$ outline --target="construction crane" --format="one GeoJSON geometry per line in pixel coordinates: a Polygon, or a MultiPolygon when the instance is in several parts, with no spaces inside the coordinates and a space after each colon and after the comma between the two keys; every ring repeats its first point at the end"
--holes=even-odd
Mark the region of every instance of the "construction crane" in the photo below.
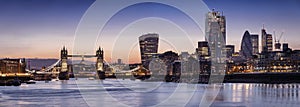
{"type": "Polygon", "coordinates": [[[281,46],[281,45],[280,41],[282,37],[284,32],[281,32],[281,34],[278,39],[276,39],[275,30],[274,32],[275,44],[275,48],[276,50],[280,50],[281,46]]]}

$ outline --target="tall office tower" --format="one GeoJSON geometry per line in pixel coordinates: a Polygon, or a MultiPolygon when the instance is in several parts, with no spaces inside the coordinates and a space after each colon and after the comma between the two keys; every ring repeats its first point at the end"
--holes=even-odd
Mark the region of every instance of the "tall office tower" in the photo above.
{"type": "Polygon", "coordinates": [[[158,50],[158,47],[159,35],[155,33],[148,33],[150,34],[146,34],[139,37],[139,41],[140,49],[141,59],[143,67],[146,67],[144,68],[148,69],[149,64],[152,59],[153,56],[157,54],[158,50]]]}
{"type": "Polygon", "coordinates": [[[206,16],[206,26],[205,24],[206,29],[204,30],[206,30],[205,34],[206,32],[206,36],[205,40],[210,42],[217,38],[224,39],[222,40],[226,45],[226,21],[225,16],[222,16],[224,15],[217,11],[212,10],[214,11],[210,12],[208,12],[206,16]]]}
{"type": "Polygon", "coordinates": [[[225,49],[226,41],[226,23],[225,16],[221,15],[221,13],[213,10],[212,12],[208,12],[206,16],[205,31],[205,38],[209,45],[210,49],[210,55],[213,57],[220,57],[223,53],[225,49]]]}
{"type": "Polygon", "coordinates": [[[234,55],[235,50],[235,46],[233,45],[226,45],[226,52],[227,58],[232,57],[233,53],[234,55]]]}
{"type": "Polygon", "coordinates": [[[262,51],[260,52],[272,52],[273,50],[273,39],[271,34],[267,34],[265,29],[264,28],[263,26],[262,33],[262,41],[261,39],[262,44],[261,42],[262,47],[262,51]]]}
{"type": "Polygon", "coordinates": [[[262,36],[261,43],[261,47],[262,45],[261,52],[267,52],[267,34],[265,28],[264,30],[264,26],[262,30],[260,31],[262,31],[261,38],[262,36]]]}
{"type": "Polygon", "coordinates": [[[271,34],[267,34],[267,42],[266,40],[267,48],[267,52],[272,52],[273,50],[273,39],[271,34]]]}
{"type": "Polygon", "coordinates": [[[258,38],[259,38],[257,34],[251,34],[252,46],[253,50],[252,48],[252,55],[257,55],[259,52],[259,42],[258,38]]]}
{"type": "Polygon", "coordinates": [[[253,50],[252,39],[250,33],[247,31],[245,31],[245,32],[242,39],[241,48],[240,52],[243,57],[249,59],[247,58],[252,58],[253,53],[252,55],[253,50]]]}
{"type": "Polygon", "coordinates": [[[245,57],[246,58],[252,58],[252,55],[256,55],[260,52],[257,51],[259,51],[258,46],[259,45],[258,40],[258,35],[256,34],[251,34],[246,30],[243,36],[242,42],[241,45],[241,55],[245,57]]]}
{"type": "Polygon", "coordinates": [[[206,15],[205,30],[205,38],[207,42],[208,40],[209,52],[211,60],[211,68],[210,72],[213,73],[221,74],[224,73],[225,70],[224,69],[226,65],[225,66],[226,56],[225,48],[226,42],[226,23],[225,16],[221,15],[220,12],[217,12],[213,10],[212,12],[208,12],[206,15]]]}

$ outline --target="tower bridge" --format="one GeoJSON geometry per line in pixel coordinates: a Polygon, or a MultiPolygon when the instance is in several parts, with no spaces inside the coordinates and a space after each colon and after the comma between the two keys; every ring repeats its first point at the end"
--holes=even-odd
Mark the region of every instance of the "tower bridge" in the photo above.
{"type": "MultiPolygon", "coordinates": [[[[147,70],[141,66],[139,66],[133,69],[129,70],[123,70],[118,72],[112,71],[106,71],[104,67],[105,62],[104,59],[104,55],[103,48],[99,47],[95,55],[69,55],[67,50],[64,46],[63,49],[61,51],[61,56],[60,60],[56,63],[55,62],[56,66],[58,64],[61,66],[59,74],[59,76],[58,76],[60,80],[68,80],[69,78],[69,69],[67,61],[69,57],[73,57],[90,58],[96,58],[96,63],[95,65],[96,69],[96,73],[99,78],[100,79],[104,79],[108,77],[115,77],[113,78],[120,77],[130,77],[128,78],[134,77],[140,79],[138,78],[142,78],[146,76],[151,76],[150,71],[147,70]]],[[[106,65],[107,65],[112,68],[114,68],[107,63],[106,65]]],[[[50,65],[50,69],[52,67],[53,68],[54,66],[55,65],[51,66],[50,65]]]]}
{"type": "Polygon", "coordinates": [[[69,55],[67,50],[64,46],[63,49],[61,51],[61,56],[60,61],[61,69],[59,73],[59,76],[58,76],[60,80],[68,80],[69,78],[68,65],[67,60],[68,62],[68,57],[76,57],[93,58],[93,57],[97,58],[96,63],[96,73],[97,73],[99,78],[101,79],[105,79],[104,62],[104,56],[103,58],[104,54],[103,50],[100,46],[98,50],[97,50],[95,55],[69,55]]]}
{"type": "MultiPolygon", "coordinates": [[[[100,46],[97,50],[95,54],[96,55],[79,55],[73,54],[75,55],[70,55],[65,47],[64,46],[61,50],[61,56],[59,60],[58,60],[53,64],[45,68],[40,72],[41,71],[35,72],[38,74],[42,74],[40,75],[46,74],[53,73],[51,74],[58,75],[59,80],[68,80],[70,77],[70,72],[72,68],[71,64],[68,64],[68,58],[72,57],[91,58],[96,58],[95,69],[95,73],[97,74],[97,78],[101,79],[110,78],[130,78],[145,79],[146,75],[148,77],[150,77],[151,73],[148,70],[141,66],[137,66],[137,67],[130,70],[120,70],[116,68],[108,63],[106,63],[103,56],[104,56],[104,53],[102,48],[100,46]],[[111,68],[111,71],[106,70],[104,65],[108,65],[109,68],[111,68]]],[[[80,73],[76,74],[79,75],[79,74],[80,73]]]]}

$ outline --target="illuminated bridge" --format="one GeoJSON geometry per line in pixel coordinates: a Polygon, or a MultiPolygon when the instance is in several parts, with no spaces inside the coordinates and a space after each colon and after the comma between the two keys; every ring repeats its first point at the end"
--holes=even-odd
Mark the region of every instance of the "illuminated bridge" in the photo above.
{"type": "Polygon", "coordinates": [[[96,68],[94,72],[92,73],[96,74],[97,77],[95,77],[100,79],[111,78],[131,78],[144,79],[150,77],[151,73],[148,70],[141,66],[137,66],[136,68],[129,70],[119,70],[112,66],[108,63],[105,62],[103,58],[103,53],[104,55],[103,49],[99,48],[96,52],[96,55],[68,55],[68,52],[66,48],[64,46],[63,49],[61,51],[61,58],[58,60],[53,64],[35,73],[43,75],[42,74],[46,75],[49,74],[54,75],[58,75],[58,78],[61,80],[68,80],[70,76],[72,69],[72,65],[71,67],[68,63],[68,57],[81,57],[82,59],[85,58],[97,58],[95,66],[96,68]],[[105,66],[110,68],[113,70],[106,70],[104,65],[108,65],[109,66],[105,66]]]}

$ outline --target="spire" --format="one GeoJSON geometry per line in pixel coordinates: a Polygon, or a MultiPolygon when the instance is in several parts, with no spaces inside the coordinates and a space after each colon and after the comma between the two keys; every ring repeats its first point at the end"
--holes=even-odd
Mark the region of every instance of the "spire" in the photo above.
{"type": "Polygon", "coordinates": [[[262,27],[264,30],[264,23],[262,27]]]}

